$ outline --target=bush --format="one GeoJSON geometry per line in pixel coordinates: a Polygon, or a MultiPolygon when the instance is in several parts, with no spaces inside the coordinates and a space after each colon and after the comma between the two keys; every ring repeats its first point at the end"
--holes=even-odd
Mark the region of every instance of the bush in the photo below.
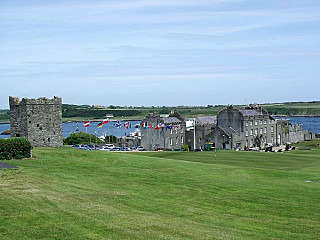
{"type": "Polygon", "coordinates": [[[184,145],[181,147],[181,151],[189,151],[189,146],[188,145],[184,145]]]}
{"type": "Polygon", "coordinates": [[[0,139],[0,160],[5,160],[3,159],[9,160],[13,158],[16,159],[27,158],[31,157],[31,151],[32,147],[28,139],[24,138],[14,138],[10,139],[0,139]]]}
{"type": "Polygon", "coordinates": [[[96,143],[94,142],[101,143],[102,143],[102,141],[94,135],[87,133],[81,132],[76,132],[78,133],[73,133],[68,137],[63,139],[63,143],[66,145],[83,144],[96,143]],[[90,140],[90,135],[91,135],[91,139],[90,140]]]}

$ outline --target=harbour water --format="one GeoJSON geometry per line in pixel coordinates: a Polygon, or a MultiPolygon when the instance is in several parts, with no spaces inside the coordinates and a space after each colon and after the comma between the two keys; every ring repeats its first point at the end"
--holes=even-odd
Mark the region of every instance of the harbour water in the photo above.
{"type": "MultiPolygon", "coordinates": [[[[103,135],[105,136],[112,135],[119,137],[124,136],[129,136],[131,132],[136,131],[135,125],[140,123],[140,121],[129,121],[131,126],[128,130],[122,125],[126,122],[121,122],[122,127],[117,129],[114,125],[114,122],[109,122],[108,124],[104,124],[100,129],[97,126],[99,122],[90,122],[90,126],[86,129],[83,125],[83,122],[68,122],[62,124],[63,132],[63,138],[68,137],[71,133],[81,131],[90,133],[95,135],[99,137],[103,135]]],[[[287,120],[293,124],[302,124],[303,129],[305,129],[311,132],[320,133],[320,117],[285,117],[287,118],[280,117],[275,118],[281,120],[287,120]]],[[[5,130],[10,129],[10,124],[0,124],[0,133],[5,130]]],[[[10,135],[0,135],[0,138],[10,138],[10,135]]]]}
{"type": "MultiPolygon", "coordinates": [[[[71,133],[83,131],[81,132],[87,132],[91,134],[98,136],[96,137],[113,135],[117,137],[125,136],[129,136],[131,132],[135,132],[137,130],[135,127],[136,124],[140,124],[140,121],[129,121],[129,122],[131,126],[127,129],[123,126],[126,121],[120,122],[122,127],[118,128],[114,126],[114,122],[110,122],[106,124],[105,124],[100,128],[97,127],[98,123],[101,123],[99,122],[95,122],[91,121],[90,126],[86,128],[83,126],[83,122],[67,122],[62,124],[63,136],[63,138],[69,137],[71,133]]],[[[6,130],[10,129],[10,124],[0,124],[0,133],[6,130]]],[[[10,138],[10,135],[0,135],[0,138],[10,138]]]]}

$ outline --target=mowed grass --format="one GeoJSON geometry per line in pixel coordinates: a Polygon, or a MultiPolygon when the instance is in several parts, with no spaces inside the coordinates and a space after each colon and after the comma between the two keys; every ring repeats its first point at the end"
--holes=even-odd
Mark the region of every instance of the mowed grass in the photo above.
{"type": "Polygon", "coordinates": [[[116,153],[93,151],[85,151],[68,148],[37,148],[33,151],[35,158],[30,160],[6,161],[20,167],[16,170],[2,169],[0,176],[0,239],[320,239],[320,151],[315,142],[309,142],[310,151],[296,151],[284,153],[266,153],[219,151],[216,156],[211,152],[195,152],[116,153]]]}

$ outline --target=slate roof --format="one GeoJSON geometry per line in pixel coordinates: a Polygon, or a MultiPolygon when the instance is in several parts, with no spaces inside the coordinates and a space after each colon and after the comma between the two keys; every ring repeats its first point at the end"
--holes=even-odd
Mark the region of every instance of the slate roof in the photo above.
{"type": "Polygon", "coordinates": [[[200,124],[206,125],[215,124],[216,124],[217,120],[217,117],[215,116],[205,116],[203,117],[198,117],[200,124]]]}
{"type": "Polygon", "coordinates": [[[219,126],[220,129],[225,132],[227,136],[231,136],[233,133],[237,133],[234,129],[230,127],[226,128],[223,128],[219,126]]]}
{"type": "Polygon", "coordinates": [[[264,114],[260,112],[255,109],[243,109],[245,110],[240,110],[240,111],[243,115],[244,116],[261,116],[264,114]]]}
{"type": "Polygon", "coordinates": [[[175,117],[164,117],[166,118],[162,118],[165,124],[182,123],[182,121],[175,117]]]}

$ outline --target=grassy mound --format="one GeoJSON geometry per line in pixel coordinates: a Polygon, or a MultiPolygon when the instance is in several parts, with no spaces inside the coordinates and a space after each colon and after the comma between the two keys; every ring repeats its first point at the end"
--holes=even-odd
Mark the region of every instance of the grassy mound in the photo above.
{"type": "Polygon", "coordinates": [[[34,149],[35,159],[30,160],[10,161],[10,163],[19,166],[19,170],[1,170],[0,179],[0,239],[7,239],[320,239],[320,151],[316,148],[309,151],[297,151],[286,153],[261,153],[220,151],[215,158],[212,152],[195,153],[175,152],[143,153],[119,153],[75,150],[66,147],[57,149],[41,148],[34,149]]]}

